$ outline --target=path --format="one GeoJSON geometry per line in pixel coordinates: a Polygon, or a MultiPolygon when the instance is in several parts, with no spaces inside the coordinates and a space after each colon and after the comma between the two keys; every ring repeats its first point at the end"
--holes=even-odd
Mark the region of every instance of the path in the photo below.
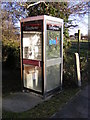
{"type": "Polygon", "coordinates": [[[88,112],[89,114],[88,109],[88,102],[90,105],[90,99],[88,99],[88,91],[90,90],[88,90],[90,87],[90,86],[86,86],[83,90],[80,90],[82,91],[78,94],[63,107],[64,108],[59,109],[59,111],[50,118],[88,118],[88,112]]]}

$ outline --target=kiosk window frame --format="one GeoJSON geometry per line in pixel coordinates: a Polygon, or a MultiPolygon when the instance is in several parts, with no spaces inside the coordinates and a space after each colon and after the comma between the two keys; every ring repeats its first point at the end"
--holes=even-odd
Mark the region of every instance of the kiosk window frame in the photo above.
{"type": "Polygon", "coordinates": [[[22,70],[22,77],[23,75],[22,80],[23,88],[30,89],[28,90],[33,91],[39,94],[42,94],[43,96],[43,84],[42,86],[43,82],[43,20],[35,20],[37,21],[32,21],[21,23],[21,34],[22,38],[21,41],[22,55],[22,67],[23,65],[22,70]],[[24,59],[23,56],[23,31],[30,31],[41,32],[41,59],[36,60],[30,59],[24,59]],[[24,74],[24,65],[36,66],[40,68],[42,72],[41,73],[41,79],[42,81],[41,86],[41,90],[42,91],[38,90],[27,88],[24,86],[24,77],[25,79],[24,74]],[[32,29],[29,29],[30,26],[27,24],[31,24],[31,27],[33,23],[34,24],[36,24],[40,27],[35,27],[35,29],[32,27],[32,29]]]}

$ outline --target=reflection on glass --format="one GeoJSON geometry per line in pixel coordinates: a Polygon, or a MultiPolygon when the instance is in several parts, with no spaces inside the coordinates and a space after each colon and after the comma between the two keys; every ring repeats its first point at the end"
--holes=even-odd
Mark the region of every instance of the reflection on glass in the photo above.
{"type": "Polygon", "coordinates": [[[46,89],[48,91],[49,91],[59,86],[60,86],[60,65],[57,65],[53,66],[47,67],[47,79],[46,84],[47,82],[46,89]]]}
{"type": "Polygon", "coordinates": [[[41,72],[41,68],[36,66],[28,65],[24,65],[24,72],[23,70],[24,74],[24,87],[31,89],[36,90],[41,92],[42,86],[41,75],[42,77],[41,72]]]}
{"type": "Polygon", "coordinates": [[[42,36],[41,38],[41,32],[34,32],[28,31],[24,31],[23,34],[23,58],[28,59],[41,60],[41,40],[42,36]]]}
{"type": "Polygon", "coordinates": [[[60,57],[60,31],[47,30],[47,46],[46,47],[47,59],[57,58],[60,57]]]}

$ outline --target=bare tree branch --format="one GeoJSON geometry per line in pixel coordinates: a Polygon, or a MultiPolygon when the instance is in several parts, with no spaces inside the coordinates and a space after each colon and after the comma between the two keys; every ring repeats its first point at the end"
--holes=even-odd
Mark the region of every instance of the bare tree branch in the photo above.
{"type": "Polygon", "coordinates": [[[33,6],[37,5],[41,3],[44,3],[46,7],[47,6],[48,8],[48,5],[44,2],[46,1],[39,1],[37,2],[36,2],[27,6],[27,10],[28,9],[33,6]]]}
{"type": "Polygon", "coordinates": [[[66,28],[77,27],[79,25],[67,25],[66,28]]]}

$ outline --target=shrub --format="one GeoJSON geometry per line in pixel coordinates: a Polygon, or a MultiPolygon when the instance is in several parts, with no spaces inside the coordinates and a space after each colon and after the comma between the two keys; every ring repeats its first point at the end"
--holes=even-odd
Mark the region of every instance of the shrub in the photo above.
{"type": "MultiPolygon", "coordinates": [[[[76,87],[77,86],[76,84],[76,80],[75,77],[76,79],[75,66],[75,58],[74,53],[77,52],[77,42],[71,43],[72,42],[67,43],[69,42],[65,39],[64,44],[64,62],[63,66],[64,70],[63,73],[64,71],[63,83],[64,87],[76,87]]],[[[82,46],[81,47],[83,50],[84,51],[79,54],[81,55],[79,56],[83,56],[83,58],[84,59],[80,59],[80,64],[81,76],[82,84],[86,82],[87,82],[88,78],[88,74],[87,70],[88,72],[87,67],[88,69],[86,57],[84,52],[85,52],[84,47],[82,46]]],[[[80,45],[82,45],[82,44],[81,42],[80,45]]],[[[82,58],[82,57],[79,57],[81,58],[82,58]]],[[[86,47],[87,49],[87,46],[86,47]]]]}
{"type": "Polygon", "coordinates": [[[19,48],[19,42],[12,40],[3,40],[2,43],[2,61],[5,65],[5,67],[12,68],[19,68],[20,66],[20,55],[18,54],[20,54],[19,50],[20,46],[19,48]]]}
{"type": "Polygon", "coordinates": [[[64,67],[63,71],[64,75],[63,76],[63,85],[65,88],[68,87],[76,87],[75,76],[74,72],[75,73],[74,69],[75,71],[74,66],[74,54],[70,53],[71,44],[70,40],[69,42],[67,38],[64,38],[64,41],[63,44],[64,42],[63,46],[64,50],[63,48],[63,69],[64,67]]]}

